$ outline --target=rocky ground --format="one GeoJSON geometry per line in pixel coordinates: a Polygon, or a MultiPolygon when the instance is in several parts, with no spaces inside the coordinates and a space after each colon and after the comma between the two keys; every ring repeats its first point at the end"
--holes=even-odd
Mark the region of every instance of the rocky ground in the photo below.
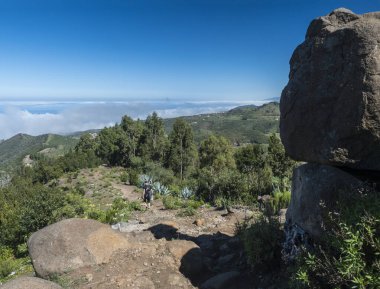
{"type": "MultiPolygon", "coordinates": [[[[135,245],[125,250],[119,250],[107,264],[84,267],[58,277],[58,282],[65,287],[70,288],[172,288],[232,288],[256,288],[245,281],[243,286],[237,287],[236,283],[243,274],[247,274],[247,268],[243,253],[242,245],[239,239],[234,237],[237,223],[243,222],[245,218],[250,217],[255,213],[246,209],[235,210],[232,214],[226,211],[208,207],[199,208],[195,216],[187,217],[178,217],[178,210],[166,210],[163,205],[160,199],[154,201],[152,208],[142,211],[135,211],[129,222],[114,224],[113,229],[118,231],[135,245]]],[[[124,198],[131,200],[141,200],[141,193],[134,187],[113,182],[113,187],[121,191],[124,198]]]]}
{"type": "MultiPolygon", "coordinates": [[[[92,220],[74,219],[65,220],[47,227],[34,234],[28,241],[29,252],[38,276],[54,281],[53,285],[46,283],[47,288],[55,288],[54,283],[68,289],[109,289],[114,288],[159,289],[190,288],[213,289],[283,288],[279,284],[282,280],[276,280],[272,274],[261,275],[251,271],[244,254],[242,241],[236,236],[237,226],[249,218],[253,219],[259,214],[258,210],[250,208],[234,208],[229,212],[205,205],[196,210],[195,216],[181,216],[178,210],[166,210],[160,197],[155,199],[152,206],[148,209],[142,202],[142,192],[139,188],[122,183],[120,177],[123,172],[121,168],[101,167],[94,169],[87,169],[75,174],[67,175],[59,181],[60,186],[79,189],[96,204],[105,208],[109,207],[115,197],[121,197],[127,200],[141,202],[144,210],[133,212],[128,222],[122,222],[109,226],[92,220]]],[[[16,282],[5,288],[21,288],[16,282]]],[[[40,281],[36,280],[38,286],[40,281]]]]}

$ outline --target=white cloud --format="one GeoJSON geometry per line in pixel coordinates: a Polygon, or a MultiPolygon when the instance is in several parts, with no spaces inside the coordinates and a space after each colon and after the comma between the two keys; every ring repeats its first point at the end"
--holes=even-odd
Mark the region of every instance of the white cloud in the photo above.
{"type": "Polygon", "coordinates": [[[0,106],[0,139],[6,139],[18,133],[23,133],[35,135],[50,133],[64,134],[79,131],[102,128],[106,126],[110,126],[119,121],[123,115],[128,115],[136,119],[138,118],[143,119],[149,114],[155,111],[163,118],[224,111],[240,105],[249,104],[262,104],[263,102],[190,102],[179,102],[157,101],[153,102],[135,101],[128,102],[90,102],[68,103],[64,104],[60,103],[10,103],[0,106]]]}

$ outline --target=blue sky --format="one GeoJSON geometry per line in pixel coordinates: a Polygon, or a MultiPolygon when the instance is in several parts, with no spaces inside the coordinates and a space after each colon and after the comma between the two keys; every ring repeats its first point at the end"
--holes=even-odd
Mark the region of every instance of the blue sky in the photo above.
{"type": "Polygon", "coordinates": [[[104,100],[158,99],[169,100],[255,100],[278,97],[287,81],[289,67],[288,62],[294,48],[303,41],[307,26],[313,18],[326,14],[338,7],[346,7],[358,13],[380,10],[380,0],[312,0],[132,0],[75,0],[36,0],[32,1],[0,0],[0,100],[77,100],[81,99],[104,100]]]}
{"type": "Polygon", "coordinates": [[[35,135],[51,132],[61,134],[113,125],[125,114],[135,118],[144,118],[154,110],[164,117],[224,111],[236,106],[250,103],[259,104],[261,100],[279,97],[288,80],[289,60],[294,49],[303,41],[306,30],[311,20],[326,14],[339,7],[346,7],[357,13],[362,13],[380,10],[380,0],[166,0],[0,0],[0,139],[8,138],[19,132],[35,135]]]}

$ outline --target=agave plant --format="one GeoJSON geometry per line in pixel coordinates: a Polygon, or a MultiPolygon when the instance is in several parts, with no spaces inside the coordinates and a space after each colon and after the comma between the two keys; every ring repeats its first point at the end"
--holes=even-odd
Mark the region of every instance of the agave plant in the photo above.
{"type": "Polygon", "coordinates": [[[157,194],[164,195],[162,196],[168,195],[170,194],[170,190],[165,186],[163,185],[159,182],[155,182],[154,184],[153,182],[153,188],[154,192],[159,193],[157,194]]]}
{"type": "Polygon", "coordinates": [[[143,187],[145,182],[150,182],[152,181],[152,177],[148,175],[144,174],[143,174],[139,176],[139,181],[140,187],[143,187]]]}
{"type": "Polygon", "coordinates": [[[188,199],[195,194],[194,193],[191,189],[187,188],[189,187],[184,187],[181,191],[181,197],[184,199],[188,199]]]}

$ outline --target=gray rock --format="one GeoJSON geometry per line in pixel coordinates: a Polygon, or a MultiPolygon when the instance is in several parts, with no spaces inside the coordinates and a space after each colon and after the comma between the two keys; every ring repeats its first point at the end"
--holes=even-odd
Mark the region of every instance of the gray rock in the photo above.
{"type": "Polygon", "coordinates": [[[241,274],[237,271],[229,271],[231,272],[222,273],[215,276],[209,279],[203,283],[200,287],[202,289],[222,289],[233,288],[235,287],[231,286],[233,281],[237,279],[240,275],[241,274]]]}
{"type": "Polygon", "coordinates": [[[106,263],[109,261],[113,253],[120,249],[124,249],[129,248],[129,243],[125,237],[114,231],[108,226],[93,220],[79,219],[67,219],[44,228],[34,233],[28,240],[28,247],[35,271],[41,277],[46,278],[54,274],[59,274],[85,266],[106,263]]]}
{"type": "Polygon", "coordinates": [[[340,192],[346,192],[355,190],[365,188],[365,184],[354,176],[340,169],[330,166],[314,164],[304,164],[295,169],[293,173],[291,202],[287,211],[286,216],[288,226],[297,225],[307,232],[313,238],[318,238],[323,231],[324,220],[323,215],[323,210],[322,203],[327,208],[331,208],[335,205],[340,192]]]}
{"type": "Polygon", "coordinates": [[[118,230],[123,233],[128,233],[132,232],[143,231],[149,228],[150,225],[148,224],[143,224],[136,220],[130,220],[132,221],[124,222],[119,222],[111,226],[112,229],[117,230],[118,230]]]}
{"type": "Polygon", "coordinates": [[[218,266],[221,267],[228,265],[230,262],[234,260],[236,256],[234,255],[236,254],[226,254],[228,255],[224,255],[218,258],[217,263],[218,261],[218,266]]]}
{"type": "Polygon", "coordinates": [[[62,287],[52,282],[44,280],[39,278],[31,277],[19,277],[4,284],[0,286],[1,289],[62,289],[62,287]]]}
{"type": "Polygon", "coordinates": [[[346,9],[340,8],[326,16],[313,20],[308,29],[305,41],[296,48],[290,61],[289,82],[282,92],[280,104],[281,117],[280,122],[280,128],[281,138],[287,153],[296,160],[348,167],[359,169],[380,170],[380,45],[380,12],[358,15],[346,9]]]}

